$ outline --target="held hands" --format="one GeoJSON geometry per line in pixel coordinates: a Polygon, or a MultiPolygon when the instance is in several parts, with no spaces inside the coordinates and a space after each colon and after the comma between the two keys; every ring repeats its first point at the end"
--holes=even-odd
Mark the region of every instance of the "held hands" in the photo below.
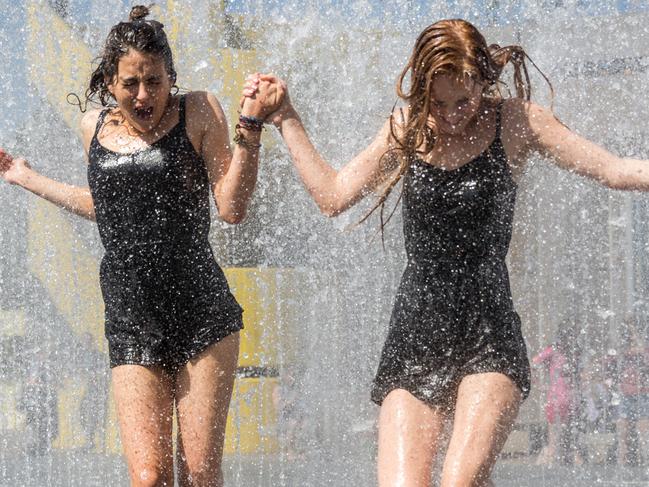
{"type": "Polygon", "coordinates": [[[14,158],[3,149],[0,147],[0,176],[7,182],[14,185],[20,185],[25,178],[26,174],[31,168],[25,159],[19,158],[14,158]]]}
{"type": "Polygon", "coordinates": [[[277,126],[281,124],[282,119],[286,118],[292,109],[286,84],[283,80],[271,74],[264,74],[256,73],[246,78],[246,83],[242,92],[242,97],[240,102],[243,114],[248,114],[247,111],[256,116],[272,123],[277,126]]]}

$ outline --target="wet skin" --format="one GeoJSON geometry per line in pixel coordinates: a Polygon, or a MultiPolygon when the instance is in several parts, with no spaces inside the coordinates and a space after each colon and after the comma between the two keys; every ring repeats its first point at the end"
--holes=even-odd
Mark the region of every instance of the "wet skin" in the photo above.
{"type": "Polygon", "coordinates": [[[471,122],[475,121],[482,101],[483,84],[467,76],[460,78],[454,75],[446,74],[437,75],[433,84],[430,116],[435,122],[441,134],[452,135],[466,135],[471,122]]]}
{"type": "Polygon", "coordinates": [[[483,94],[485,86],[484,82],[476,81],[467,76],[461,77],[449,74],[441,74],[436,77],[432,88],[431,109],[428,122],[436,128],[437,134],[435,146],[431,152],[421,158],[430,164],[448,170],[454,170],[474,159],[492,144],[496,130],[495,122],[496,112],[494,104],[484,99],[483,94]]]}
{"type": "Polygon", "coordinates": [[[167,110],[170,93],[173,84],[168,74],[163,60],[158,56],[154,56],[131,49],[128,53],[120,58],[116,76],[108,85],[108,89],[115,99],[120,112],[124,117],[126,127],[132,129],[141,135],[145,135],[158,128],[167,110]]]}

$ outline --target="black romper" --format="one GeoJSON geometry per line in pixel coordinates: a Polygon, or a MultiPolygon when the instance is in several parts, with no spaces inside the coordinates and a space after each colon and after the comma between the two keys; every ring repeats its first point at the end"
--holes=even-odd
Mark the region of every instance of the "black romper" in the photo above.
{"type": "Polygon", "coordinates": [[[398,290],[389,329],[372,391],[372,400],[380,404],[389,392],[398,388],[404,389],[428,404],[446,406],[454,402],[460,380],[466,375],[485,372],[499,372],[509,376],[527,398],[530,387],[530,371],[525,342],[522,336],[519,315],[514,311],[505,259],[511,237],[516,188],[501,140],[501,104],[496,115],[497,128],[494,140],[482,154],[456,170],[443,170],[418,159],[413,162],[405,176],[403,200],[403,225],[408,262],[398,290]]]}
{"type": "Polygon", "coordinates": [[[108,341],[111,367],[125,364],[158,365],[172,372],[209,346],[242,328],[242,310],[231,293],[222,270],[215,261],[208,239],[210,224],[210,186],[204,161],[196,152],[186,133],[185,122],[185,97],[179,99],[179,121],[168,133],[145,149],[126,154],[111,151],[100,144],[97,135],[104,122],[107,110],[100,114],[89,152],[88,181],[94,202],[97,224],[102,243],[106,251],[100,266],[100,282],[105,305],[105,333],[108,341]]]}

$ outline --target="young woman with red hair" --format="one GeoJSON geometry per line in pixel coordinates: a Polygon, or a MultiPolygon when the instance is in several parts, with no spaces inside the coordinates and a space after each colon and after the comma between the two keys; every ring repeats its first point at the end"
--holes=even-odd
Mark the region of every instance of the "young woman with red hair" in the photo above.
{"type": "MultiPolygon", "coordinates": [[[[649,165],[645,161],[622,159],[572,132],[549,111],[530,102],[530,86],[522,47],[488,45],[477,28],[464,20],[443,20],[430,25],[420,34],[396,89],[405,106],[395,110],[371,144],[338,171],[333,168],[317,153],[287,95],[280,109],[267,118],[280,129],[301,178],[324,215],[336,216],[372,192],[379,191],[378,208],[399,181],[403,181],[403,222],[408,263],[398,290],[387,338],[372,390],[372,399],[381,406],[379,424],[378,476],[380,487],[427,487],[446,423],[453,423],[442,472],[441,487],[488,486],[493,465],[515,421],[521,401],[528,395],[530,386],[529,362],[518,316],[513,306],[506,263],[518,180],[531,153],[539,152],[561,167],[617,189],[649,190],[649,165]],[[503,99],[498,88],[504,66],[513,65],[517,97],[503,99]],[[403,85],[409,73],[409,87],[403,85]]],[[[251,99],[262,98],[268,89],[287,91],[284,82],[272,76],[257,75],[250,78],[242,94],[251,99]]]]}

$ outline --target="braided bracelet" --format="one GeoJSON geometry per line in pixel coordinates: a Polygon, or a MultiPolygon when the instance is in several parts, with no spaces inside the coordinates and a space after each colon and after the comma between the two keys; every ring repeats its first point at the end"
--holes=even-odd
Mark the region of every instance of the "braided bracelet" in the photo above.
{"type": "Polygon", "coordinates": [[[262,129],[255,125],[249,124],[244,122],[240,122],[237,126],[244,129],[255,132],[261,132],[262,129]]]}
{"type": "Polygon", "coordinates": [[[264,121],[254,116],[250,116],[240,115],[239,118],[239,125],[243,128],[253,131],[262,131],[264,123],[264,121]]]}
{"type": "Polygon", "coordinates": [[[261,144],[256,144],[247,140],[244,135],[240,131],[240,126],[237,124],[235,131],[235,134],[233,138],[233,142],[238,145],[250,150],[253,149],[259,149],[261,146],[261,144]]]}

